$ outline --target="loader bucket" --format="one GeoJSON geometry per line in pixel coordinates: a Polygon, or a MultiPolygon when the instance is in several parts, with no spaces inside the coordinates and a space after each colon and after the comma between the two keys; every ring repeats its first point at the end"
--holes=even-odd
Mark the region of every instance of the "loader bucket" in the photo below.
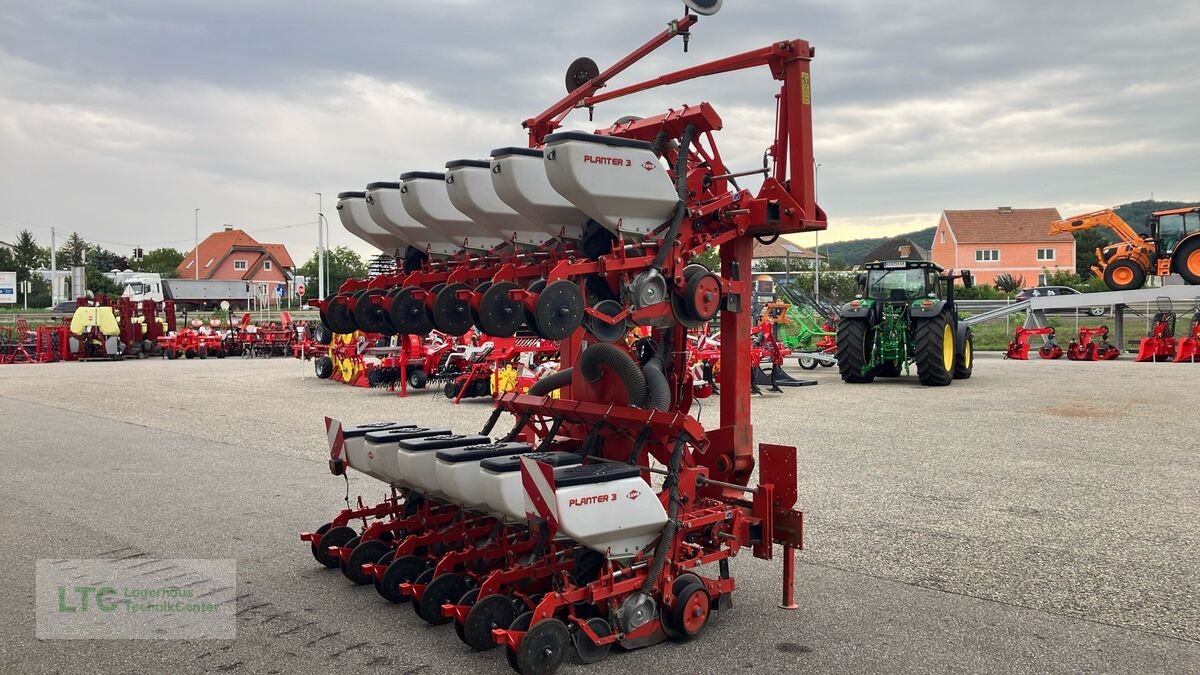
{"type": "Polygon", "coordinates": [[[1188,337],[1178,341],[1177,349],[1174,360],[1176,362],[1182,362],[1186,361],[1195,362],[1200,355],[1200,338],[1188,337]]]}

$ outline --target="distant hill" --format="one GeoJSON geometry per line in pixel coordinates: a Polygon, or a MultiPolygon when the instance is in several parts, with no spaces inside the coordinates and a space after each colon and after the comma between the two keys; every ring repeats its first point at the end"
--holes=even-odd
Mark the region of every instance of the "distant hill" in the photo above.
{"type": "Polygon", "coordinates": [[[865,256],[885,241],[898,237],[911,239],[914,243],[928,249],[932,246],[933,241],[936,230],[936,226],[907,233],[899,234],[893,236],[869,238],[835,242],[821,245],[821,253],[828,258],[835,258],[850,266],[860,263],[865,256]]]}

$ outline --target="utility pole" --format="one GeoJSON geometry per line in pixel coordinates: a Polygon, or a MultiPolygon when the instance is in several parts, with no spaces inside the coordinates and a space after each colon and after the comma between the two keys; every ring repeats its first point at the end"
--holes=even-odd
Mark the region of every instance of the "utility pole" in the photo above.
{"type": "Polygon", "coordinates": [[[52,307],[59,302],[57,290],[56,242],[56,236],[55,229],[52,225],[51,230],[51,245],[50,249],[51,257],[51,291],[52,307]]]}
{"type": "Polygon", "coordinates": [[[324,249],[325,243],[325,239],[323,227],[323,197],[321,192],[316,192],[318,199],[318,243],[317,248],[318,270],[318,297],[322,299],[326,298],[325,279],[325,254],[324,249]]]}
{"type": "Polygon", "coordinates": [[[194,208],[194,231],[195,247],[194,251],[195,265],[195,279],[199,281],[199,259],[198,236],[198,216],[199,208],[194,208]]]}
{"type": "MultiPolygon", "coordinates": [[[[814,261],[814,298],[819,304],[820,300],[820,283],[819,279],[820,269],[819,242],[819,230],[814,232],[814,252],[815,256],[814,261]]],[[[814,161],[814,204],[817,200],[819,172],[819,169],[822,165],[814,161]]]]}

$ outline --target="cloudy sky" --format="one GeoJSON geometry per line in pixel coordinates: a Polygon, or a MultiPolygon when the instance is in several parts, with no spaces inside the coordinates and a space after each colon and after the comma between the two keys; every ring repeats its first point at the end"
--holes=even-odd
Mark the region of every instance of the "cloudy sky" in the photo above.
{"type": "MultiPolygon", "coordinates": [[[[524,144],[520,122],[562,96],[564,67],[577,55],[608,65],[681,13],[677,0],[342,0],[336,3],[301,0],[5,0],[0,17],[0,240],[10,240],[21,226],[48,240],[50,225],[125,252],[133,246],[190,248],[196,207],[203,232],[231,223],[266,241],[284,241],[298,259],[312,252],[318,190],[330,215],[335,194],[414,169],[439,169],[447,159],[484,156],[493,147],[524,144]]],[[[1200,200],[1200,4],[1192,0],[1006,0],[726,0],[723,11],[695,26],[689,54],[674,42],[626,74],[621,83],[797,36],[814,43],[813,94],[820,201],[831,217],[824,241],[890,234],[932,225],[941,209],[1056,206],[1065,212],[1147,198],[1200,200]]],[[[734,169],[754,168],[770,140],[774,85],[765,71],[745,71],[601,106],[595,119],[603,125],[624,114],[655,114],[668,105],[709,100],[726,120],[718,141],[734,169]]],[[[332,242],[370,251],[332,219],[332,242]]]]}

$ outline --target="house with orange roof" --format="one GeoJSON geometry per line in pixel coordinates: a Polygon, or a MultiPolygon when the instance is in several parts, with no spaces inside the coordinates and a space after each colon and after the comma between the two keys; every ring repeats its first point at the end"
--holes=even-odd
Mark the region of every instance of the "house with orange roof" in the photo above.
{"type": "Polygon", "coordinates": [[[195,278],[213,280],[243,280],[249,282],[287,282],[294,272],[295,263],[283,244],[260,243],[244,231],[228,225],[221,231],[211,234],[201,241],[198,247],[188,252],[175,271],[178,278],[195,278]]]}
{"type": "Polygon", "coordinates": [[[1076,241],[1070,233],[1048,234],[1050,223],[1062,218],[1056,208],[1015,209],[1009,206],[985,210],[947,210],[942,212],[931,249],[931,259],[945,269],[971,269],[977,283],[992,284],[997,276],[1005,273],[1025,278],[1027,285],[1045,285],[1045,271],[1075,272],[1076,241]]]}

